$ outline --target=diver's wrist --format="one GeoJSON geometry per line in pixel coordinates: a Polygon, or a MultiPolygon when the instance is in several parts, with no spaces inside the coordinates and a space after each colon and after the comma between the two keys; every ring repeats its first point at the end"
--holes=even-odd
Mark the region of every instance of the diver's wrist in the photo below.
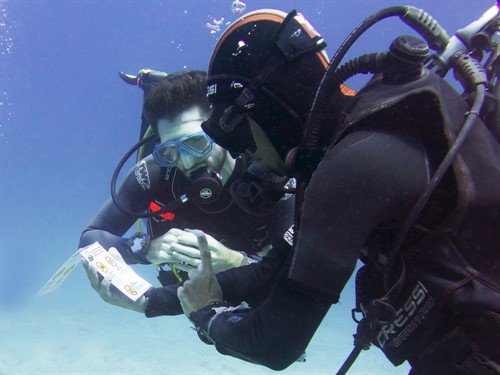
{"type": "Polygon", "coordinates": [[[127,240],[127,244],[133,256],[139,263],[146,264],[150,264],[150,263],[146,256],[150,246],[151,240],[149,235],[141,232],[137,232],[131,237],[127,240]]]}
{"type": "Polygon", "coordinates": [[[244,252],[240,252],[243,256],[242,262],[241,262],[240,266],[244,266],[252,264],[257,262],[256,260],[250,257],[244,252]]]}

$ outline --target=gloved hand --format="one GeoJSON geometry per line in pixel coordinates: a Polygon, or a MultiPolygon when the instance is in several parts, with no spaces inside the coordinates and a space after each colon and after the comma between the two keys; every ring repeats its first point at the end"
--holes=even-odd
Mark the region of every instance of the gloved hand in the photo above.
{"type": "Polygon", "coordinates": [[[201,261],[200,266],[196,269],[189,270],[189,280],[186,281],[183,286],[178,288],[177,293],[179,300],[185,314],[189,319],[191,313],[213,303],[217,303],[222,302],[222,290],[215,276],[212,264],[211,255],[208,242],[208,236],[201,231],[197,230],[193,230],[191,234],[196,238],[200,251],[201,261]]]}
{"type": "MultiPolygon", "coordinates": [[[[137,300],[133,301],[127,297],[115,287],[111,287],[111,279],[108,277],[104,277],[102,281],[99,281],[99,275],[96,267],[94,264],[90,264],[84,259],[83,266],[93,288],[105,302],[124,308],[142,313],[145,312],[147,301],[144,295],[137,300]]],[[[124,267],[130,268],[124,261],[118,251],[114,248],[110,248],[109,253],[118,261],[122,263],[124,267]]]]}
{"type": "MultiPolygon", "coordinates": [[[[171,233],[176,236],[176,241],[171,243],[171,254],[177,267],[185,271],[198,267],[201,263],[201,253],[198,244],[197,237],[190,230],[182,231],[172,229],[167,233],[171,233]]],[[[245,256],[241,253],[230,249],[209,235],[204,234],[207,240],[207,245],[210,252],[213,271],[217,273],[227,270],[231,268],[238,267],[244,264],[249,264],[245,260],[245,256]]]]}
{"type": "Polygon", "coordinates": [[[172,255],[171,244],[177,242],[177,235],[181,235],[185,232],[179,229],[173,228],[163,235],[155,239],[151,240],[149,247],[145,255],[146,259],[154,265],[157,265],[165,263],[175,262],[177,261],[172,255]]]}

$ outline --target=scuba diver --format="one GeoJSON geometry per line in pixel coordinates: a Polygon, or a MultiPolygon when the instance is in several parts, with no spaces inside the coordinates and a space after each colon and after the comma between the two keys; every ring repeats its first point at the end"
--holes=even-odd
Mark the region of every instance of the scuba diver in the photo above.
{"type": "MultiPolygon", "coordinates": [[[[107,282],[97,277],[97,270],[84,264],[92,286],[106,302],[143,313],[148,317],[183,314],[175,291],[182,281],[186,279],[188,270],[196,267],[201,262],[199,252],[191,247],[173,246],[180,240],[187,243],[195,237],[191,234],[186,234],[178,228],[197,227],[219,238],[221,242],[213,240],[212,265],[217,272],[258,262],[258,266],[241,272],[255,275],[252,285],[227,285],[227,293],[236,299],[240,290],[246,294],[255,291],[254,303],[261,298],[260,288],[268,282],[268,275],[274,278],[274,268],[280,266],[290,246],[281,238],[293,222],[294,199],[290,194],[282,195],[290,182],[280,179],[282,189],[280,193],[262,203],[259,210],[248,211],[234,203],[231,189],[244,188],[246,183],[242,178],[247,169],[245,157],[232,158],[229,153],[211,140],[201,129],[201,123],[207,119],[210,112],[206,95],[206,73],[199,71],[185,71],[166,76],[149,92],[144,102],[144,113],[155,134],[145,138],[130,150],[116,169],[112,181],[112,198],[108,200],[84,230],[78,247],[85,247],[97,241],[117,258],[127,264],[152,264],[158,267],[162,288],[151,288],[145,296],[133,302],[107,282]],[[125,160],[140,146],[159,136],[160,140],[150,155],[139,161],[126,177],[119,191],[115,191],[116,178],[125,160]],[[148,234],[138,233],[129,238],[122,237],[138,218],[148,218],[148,234]],[[162,270],[166,263],[171,267],[171,271],[162,270]]],[[[220,281],[224,286],[223,275],[220,281]]]]}
{"type": "MultiPolygon", "coordinates": [[[[184,313],[195,324],[199,337],[222,353],[278,370],[286,368],[305,349],[332,304],[336,304],[359,259],[363,264],[356,276],[356,303],[352,317],[358,324],[353,350],[337,374],[345,374],[360,352],[374,343],[395,366],[408,360],[412,374],[494,374],[500,373],[500,298],[498,248],[500,241],[500,148],[498,135],[498,47],[492,36],[498,35],[500,16],[496,5],[479,19],[450,37],[428,13],[410,6],[383,9],[359,25],[337,51],[324,75],[314,68],[325,45],[320,35],[295,10],[288,14],[267,10],[251,12],[230,25],[215,46],[208,72],[208,96],[213,114],[201,127],[213,140],[233,154],[248,154],[256,170],[297,177],[295,224],[293,232],[294,250],[286,259],[266,300],[256,308],[231,306],[217,282],[210,264],[210,244],[201,232],[196,233],[203,260],[200,268],[189,272],[190,279],[177,291],[184,313]],[[339,66],[340,61],[354,41],[376,22],[396,15],[426,40],[407,35],[396,38],[387,52],[364,55],[339,66]],[[340,89],[346,79],[358,73],[375,74],[366,86],[349,100],[340,89]],[[442,78],[451,67],[465,88],[461,96],[442,78]],[[481,52],[490,54],[483,65],[476,58],[481,52]],[[235,52],[240,40],[245,40],[244,47],[235,52]]],[[[235,272],[228,270],[224,275],[229,279],[235,272]]]]}

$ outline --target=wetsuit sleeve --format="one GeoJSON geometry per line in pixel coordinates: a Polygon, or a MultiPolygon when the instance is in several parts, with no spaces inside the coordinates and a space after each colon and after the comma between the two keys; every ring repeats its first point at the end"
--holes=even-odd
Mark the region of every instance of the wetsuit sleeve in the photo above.
{"type": "Polygon", "coordinates": [[[177,290],[181,285],[181,283],[177,283],[159,288],[150,288],[144,295],[149,299],[146,307],[145,314],[148,318],[166,315],[172,316],[173,315],[179,315],[184,314],[177,295],[177,290]]]}
{"type": "Polygon", "coordinates": [[[293,250],[290,238],[289,233],[294,221],[294,211],[295,201],[293,196],[289,196],[281,200],[273,208],[266,220],[267,231],[265,244],[270,244],[272,247],[268,254],[262,258],[259,262],[251,264],[247,266],[231,269],[216,275],[222,289],[225,300],[231,303],[238,304],[244,301],[253,307],[259,306],[265,300],[275,281],[276,275],[282,267],[286,258],[293,250]]]}
{"type": "Polygon", "coordinates": [[[291,259],[291,253],[288,262],[277,276],[267,299],[258,308],[215,314],[214,310],[209,306],[191,314],[190,318],[202,331],[206,332],[220,353],[233,356],[254,363],[266,366],[274,370],[281,370],[287,367],[297,359],[305,350],[329,308],[331,304],[317,299],[312,295],[294,287],[287,282],[286,277],[291,259]]]}
{"type": "MultiPolygon", "coordinates": [[[[101,208],[82,233],[79,244],[80,248],[91,244],[97,240],[104,248],[116,247],[124,259],[128,264],[145,263],[145,261],[136,257],[127,244],[127,239],[122,237],[138,218],[122,212],[110,198],[101,208]]],[[[147,208],[149,203],[152,199],[153,193],[152,188],[160,177],[161,169],[156,164],[152,158],[148,157],[139,163],[129,172],[117,193],[118,200],[124,207],[133,212],[144,212],[147,208]]]]}
{"type": "MultiPolygon", "coordinates": [[[[229,303],[237,305],[243,301],[247,302],[253,307],[260,305],[265,300],[274,284],[276,276],[282,267],[287,254],[291,253],[291,248],[282,243],[283,247],[277,246],[270,251],[260,262],[253,263],[247,266],[234,268],[220,273],[216,275],[218,281],[222,289],[224,297],[229,303]]],[[[177,290],[181,283],[177,283],[159,288],[152,288],[146,294],[148,301],[145,313],[146,317],[153,317],[165,315],[179,315],[184,313],[177,296],[177,290]]]]}
{"type": "Polygon", "coordinates": [[[253,307],[259,306],[267,297],[274,283],[279,270],[281,269],[288,254],[292,253],[292,248],[282,240],[274,244],[272,250],[258,262],[246,266],[230,269],[215,275],[223,292],[224,299],[232,304],[238,304],[244,301],[253,307]]]}
{"type": "Polygon", "coordinates": [[[314,174],[305,196],[298,239],[290,270],[285,266],[266,301],[258,308],[245,311],[216,313],[212,308],[207,307],[191,314],[191,318],[202,332],[206,332],[219,352],[279,370],[287,367],[304,351],[332,302],[337,301],[341,291],[354,268],[361,249],[370,233],[377,225],[398,214],[402,207],[410,207],[426,184],[427,168],[423,151],[409,142],[388,134],[364,131],[351,134],[329,151],[314,174]]]}

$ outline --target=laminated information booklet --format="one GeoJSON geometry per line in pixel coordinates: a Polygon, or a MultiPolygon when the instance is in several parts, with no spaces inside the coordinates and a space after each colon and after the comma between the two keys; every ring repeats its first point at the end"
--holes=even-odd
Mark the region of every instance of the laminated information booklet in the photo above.
{"type": "Polygon", "coordinates": [[[127,265],[117,260],[97,242],[80,250],[81,256],[87,260],[91,264],[95,264],[98,271],[103,277],[111,278],[111,283],[129,298],[135,301],[143,295],[151,286],[149,283],[137,274],[127,265]]]}
{"type": "Polygon", "coordinates": [[[110,278],[113,285],[124,294],[132,300],[135,301],[141,297],[152,285],[134,272],[132,268],[115,258],[97,242],[80,249],[67,260],[40,290],[36,295],[42,295],[50,293],[58,288],[78,263],[84,258],[91,264],[95,265],[98,271],[103,277],[110,278]]]}

